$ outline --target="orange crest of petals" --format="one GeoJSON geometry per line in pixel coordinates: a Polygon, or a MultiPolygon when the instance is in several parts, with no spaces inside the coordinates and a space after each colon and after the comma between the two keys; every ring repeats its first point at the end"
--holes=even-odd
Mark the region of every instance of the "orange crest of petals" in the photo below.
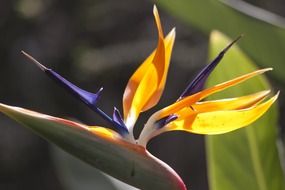
{"type": "Polygon", "coordinates": [[[145,60],[130,78],[126,87],[123,97],[123,101],[124,119],[127,127],[132,128],[140,113],[140,112],[145,111],[151,108],[157,104],[161,96],[164,89],[165,84],[169,66],[171,54],[174,42],[175,36],[175,32],[174,28],[165,38],[164,36],[158,12],[156,7],[154,6],[153,12],[158,32],[158,41],[156,49],[152,52],[150,56],[145,60]]]}

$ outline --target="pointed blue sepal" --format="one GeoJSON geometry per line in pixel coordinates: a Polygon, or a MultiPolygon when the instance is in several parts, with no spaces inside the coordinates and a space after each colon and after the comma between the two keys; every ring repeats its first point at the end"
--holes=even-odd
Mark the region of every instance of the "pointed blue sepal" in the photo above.
{"type": "Polygon", "coordinates": [[[157,121],[156,121],[155,125],[156,123],[157,128],[161,128],[173,121],[177,119],[178,117],[177,115],[173,114],[171,115],[170,115],[161,119],[157,121]]]}
{"type": "Polygon", "coordinates": [[[51,78],[57,82],[58,84],[62,86],[70,92],[76,97],[80,99],[82,101],[90,108],[98,114],[104,119],[113,125],[113,127],[118,128],[117,124],[113,121],[113,119],[100,109],[96,105],[103,89],[102,86],[97,93],[92,93],[84,90],[78,87],[67,80],[51,69],[46,67],[39,62],[34,58],[28,54],[26,52],[22,51],[23,54],[33,62],[34,62],[36,66],[37,66],[51,78]]]}
{"type": "Polygon", "coordinates": [[[74,95],[81,100],[86,104],[91,107],[95,107],[99,97],[103,89],[102,86],[97,93],[92,93],[84,90],[78,87],[67,80],[51,69],[46,67],[39,62],[34,58],[25,52],[23,51],[21,51],[24,55],[32,61],[44,72],[51,78],[61,85],[62,86],[69,91],[74,95]]]}
{"type": "Polygon", "coordinates": [[[119,111],[116,107],[114,107],[113,116],[113,121],[117,127],[118,132],[123,136],[124,134],[128,134],[129,133],[128,129],[125,124],[119,111]]]}
{"type": "Polygon", "coordinates": [[[95,107],[97,103],[103,89],[102,87],[99,89],[97,93],[92,93],[84,90],[78,87],[67,80],[61,76],[51,69],[47,69],[47,70],[43,71],[58,83],[66,89],[68,90],[75,96],[81,100],[86,104],[91,107],[95,107]]]}
{"type": "Polygon", "coordinates": [[[224,48],[214,60],[200,71],[200,72],[194,79],[187,87],[184,91],[180,96],[178,100],[179,100],[187,96],[189,96],[198,92],[202,90],[208,77],[214,69],[222,59],[225,54],[230,48],[234,44],[243,36],[241,35],[239,36],[225,48],[224,48]]]}

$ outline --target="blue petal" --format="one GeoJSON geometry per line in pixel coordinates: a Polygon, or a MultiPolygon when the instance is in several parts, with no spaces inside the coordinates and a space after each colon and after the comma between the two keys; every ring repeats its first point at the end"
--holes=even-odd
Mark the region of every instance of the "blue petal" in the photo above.
{"type": "Polygon", "coordinates": [[[103,89],[102,86],[97,93],[92,93],[84,90],[80,88],[68,81],[64,78],[51,69],[46,69],[44,72],[58,83],[66,89],[70,91],[70,92],[81,100],[86,104],[91,107],[94,107],[98,101],[98,99],[103,89]]]}
{"type": "Polygon", "coordinates": [[[81,100],[86,104],[92,108],[94,108],[103,89],[102,86],[97,93],[91,93],[87,91],[83,90],[70,82],[51,69],[46,67],[40,63],[34,58],[25,52],[23,51],[21,51],[22,53],[34,63],[44,72],[51,78],[54,80],[66,89],[70,91],[70,92],[81,100]]]}
{"type": "Polygon", "coordinates": [[[129,133],[129,132],[125,124],[119,111],[116,107],[114,107],[113,116],[113,122],[116,124],[117,128],[118,129],[120,134],[123,135],[127,133],[129,133]]]}
{"type": "Polygon", "coordinates": [[[238,41],[242,36],[243,35],[240,35],[231,43],[224,49],[220,52],[218,56],[209,64],[200,71],[200,72],[194,79],[187,87],[184,91],[180,96],[178,100],[179,100],[185,97],[196,93],[202,90],[206,81],[208,77],[214,69],[222,59],[225,54],[232,45],[238,41]]]}
{"type": "Polygon", "coordinates": [[[121,128],[123,128],[121,124],[116,122],[104,112],[97,107],[97,103],[103,88],[101,87],[97,93],[92,93],[84,90],[78,87],[67,80],[51,69],[44,66],[31,56],[23,51],[21,52],[32,61],[44,72],[51,78],[57,82],[59,84],[69,91],[75,96],[85,103],[87,106],[97,113],[107,121],[112,124],[115,129],[119,131],[119,134],[123,129],[121,128]]]}
{"type": "Polygon", "coordinates": [[[173,114],[171,115],[170,115],[161,119],[156,122],[156,124],[157,128],[161,128],[168,124],[169,123],[177,119],[178,117],[179,116],[173,114]]]}

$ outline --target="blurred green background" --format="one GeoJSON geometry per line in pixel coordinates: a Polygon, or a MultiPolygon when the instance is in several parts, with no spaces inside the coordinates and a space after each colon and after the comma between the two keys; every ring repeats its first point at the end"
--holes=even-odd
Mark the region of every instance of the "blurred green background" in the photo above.
{"type": "MultiPolygon", "coordinates": [[[[114,105],[121,109],[122,96],[126,83],[133,72],[155,46],[157,41],[157,36],[152,13],[153,1],[126,0],[116,1],[107,0],[103,1],[87,0],[78,1],[34,0],[0,0],[0,102],[27,108],[44,113],[77,120],[92,125],[106,125],[99,117],[55,84],[20,54],[20,50],[25,50],[47,66],[52,68],[59,73],[82,88],[95,92],[102,86],[104,87],[103,95],[99,104],[107,113],[111,113],[114,105]]],[[[152,110],[142,115],[137,126],[136,135],[148,116],[155,110],[163,107],[176,99],[200,68],[208,62],[208,42],[210,30],[215,27],[233,38],[240,33],[246,34],[240,43],[246,52],[260,67],[273,66],[276,71],[271,74],[270,80],[275,89],[284,89],[285,79],[284,71],[285,65],[285,43],[284,20],[280,18],[270,20],[266,25],[256,18],[251,20],[245,26],[238,24],[247,20],[245,15],[240,16],[241,20],[231,14],[225,7],[229,4],[238,7],[235,3],[240,1],[225,1],[227,5],[221,3],[215,0],[200,1],[195,0],[183,1],[165,1],[157,1],[165,33],[175,26],[177,30],[177,35],[165,92],[159,105],[152,110]],[[250,28],[251,32],[243,31],[243,27],[250,28]],[[268,51],[272,58],[263,52],[268,51]],[[275,22],[273,27],[270,22],[275,22]]],[[[32,190],[40,189],[48,190],[131,189],[91,168],[54,147],[39,137],[0,114],[0,189],[11,190],[27,189],[32,190]]],[[[206,159],[203,136],[176,132],[162,135],[151,141],[148,147],[153,154],[173,167],[191,189],[208,189],[206,165],[206,159]]],[[[246,2],[285,17],[285,3],[281,0],[248,0],[246,2]]],[[[284,137],[285,105],[282,91],[279,99],[280,119],[280,132],[284,137]]],[[[254,9],[247,9],[241,7],[249,13],[254,9]]]]}

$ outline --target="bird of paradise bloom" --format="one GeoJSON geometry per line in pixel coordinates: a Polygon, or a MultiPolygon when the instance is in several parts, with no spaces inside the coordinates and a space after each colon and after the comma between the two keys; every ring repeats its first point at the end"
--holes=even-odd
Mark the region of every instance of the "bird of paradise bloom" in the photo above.
{"type": "Polygon", "coordinates": [[[46,115],[21,108],[0,104],[0,111],[30,128],[37,133],[65,150],[107,173],[127,183],[143,189],[186,189],[183,182],[174,170],[158,159],[153,156],[146,150],[146,146],[150,139],[165,132],[177,130],[199,134],[223,134],[246,126],[253,122],[264,114],[278,97],[278,93],[271,98],[267,98],[271,91],[263,91],[252,94],[234,98],[210,101],[201,101],[207,97],[215,93],[236,85],[272,69],[268,68],[255,71],[203,90],[204,84],[210,74],[231,46],[241,38],[239,37],[231,43],[209,64],[199,73],[183,92],[176,102],[154,113],[147,121],[138,139],[134,139],[133,129],[140,113],[149,109],[157,104],[164,89],[175,37],[175,29],[172,29],[165,38],[159,16],[155,5],[153,11],[158,32],[158,41],[156,49],[151,53],[130,78],[123,96],[123,117],[115,106],[112,118],[96,105],[102,89],[95,94],[81,89],[70,82],[51,69],[47,68],[27,53],[21,52],[32,61],[51,78],[70,92],[103,118],[111,125],[111,129],[98,126],[89,126],[71,121],[46,115]]]}

